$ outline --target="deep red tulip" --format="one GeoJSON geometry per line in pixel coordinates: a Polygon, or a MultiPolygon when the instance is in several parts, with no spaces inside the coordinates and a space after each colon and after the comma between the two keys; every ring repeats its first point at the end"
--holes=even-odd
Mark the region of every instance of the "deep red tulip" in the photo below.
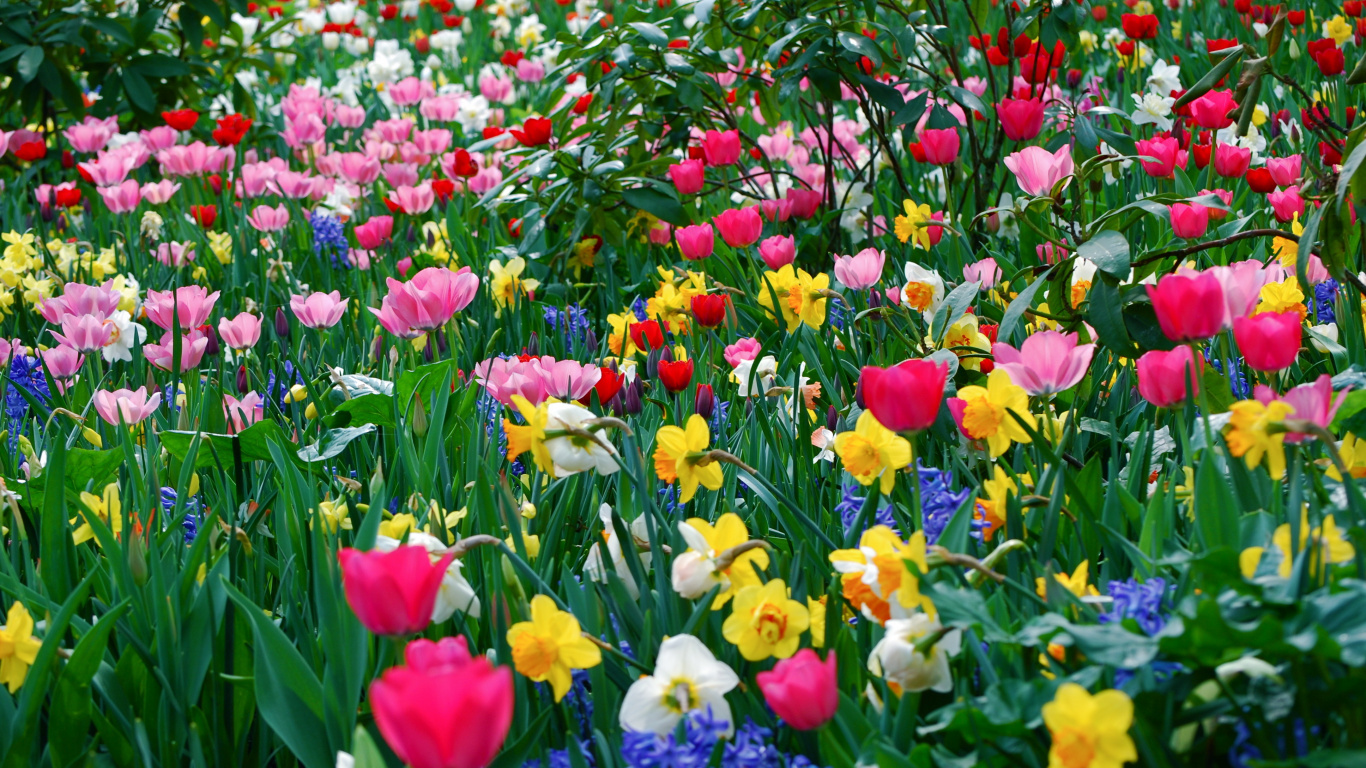
{"type": "Polygon", "coordinates": [[[637,348],[648,351],[661,347],[664,342],[662,329],[660,323],[655,320],[647,320],[637,323],[632,323],[629,327],[629,333],[637,348]]]}
{"type": "Polygon", "coordinates": [[[691,309],[699,325],[708,328],[716,327],[725,322],[728,297],[723,294],[704,294],[695,296],[691,299],[691,309]]]}
{"type": "Polygon", "coordinates": [[[658,375],[661,382],[669,392],[676,394],[686,389],[690,385],[694,370],[694,363],[692,359],[681,361],[675,361],[661,360],[658,365],[658,375]]]}
{"type": "Polygon", "coordinates": [[[529,118],[524,122],[522,130],[513,129],[509,132],[524,146],[530,147],[541,146],[549,143],[553,134],[553,128],[551,120],[547,118],[529,118]]]}
{"type": "Polygon", "coordinates": [[[165,124],[178,131],[188,131],[193,129],[199,118],[199,112],[189,109],[182,109],[180,110],[168,111],[160,113],[165,123],[165,124]]]}

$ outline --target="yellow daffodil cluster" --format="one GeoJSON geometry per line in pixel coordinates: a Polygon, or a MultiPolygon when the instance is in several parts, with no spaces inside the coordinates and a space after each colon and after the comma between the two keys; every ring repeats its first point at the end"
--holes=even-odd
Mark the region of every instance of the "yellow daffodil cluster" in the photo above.
{"type": "Polygon", "coordinates": [[[919,609],[932,617],[937,614],[933,602],[919,591],[919,578],[906,564],[913,562],[921,573],[928,571],[927,551],[924,531],[917,531],[904,543],[890,527],[878,525],[866,530],[860,538],[858,548],[836,550],[828,557],[841,577],[842,589],[846,601],[866,616],[882,624],[892,618],[905,618],[919,609]]]}
{"type": "MultiPolygon", "coordinates": [[[[1280,524],[1273,533],[1271,549],[1279,559],[1276,571],[1281,578],[1288,578],[1292,572],[1295,558],[1299,553],[1308,552],[1310,559],[1310,571],[1317,578],[1322,578],[1328,565],[1351,561],[1355,556],[1355,550],[1342,529],[1337,528],[1333,514],[1325,516],[1320,527],[1311,527],[1306,506],[1302,510],[1298,530],[1298,545],[1293,547],[1291,527],[1289,523],[1280,524]]],[[[1240,555],[1240,568],[1245,578],[1253,579],[1268,550],[1259,546],[1245,548],[1240,555]]]]}

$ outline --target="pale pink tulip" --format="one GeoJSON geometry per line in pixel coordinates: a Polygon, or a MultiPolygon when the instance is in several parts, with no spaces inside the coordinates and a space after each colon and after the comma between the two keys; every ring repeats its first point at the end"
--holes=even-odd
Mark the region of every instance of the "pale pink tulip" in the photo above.
{"type": "Polygon", "coordinates": [[[97,391],[93,397],[94,406],[98,414],[108,423],[113,426],[132,426],[141,422],[154,413],[161,405],[162,395],[158,390],[149,397],[146,386],[133,390],[123,388],[112,391],[97,391]]]}
{"type": "Polygon", "coordinates": [[[1078,337],[1076,333],[1066,334],[1046,329],[1029,336],[1018,350],[1009,344],[998,342],[991,347],[996,367],[1006,370],[1015,384],[1033,396],[1047,396],[1068,390],[1077,384],[1085,375],[1095,351],[1096,344],[1077,345],[1078,337]]]}
{"type": "Polygon", "coordinates": [[[302,324],[310,328],[321,329],[330,328],[338,322],[345,312],[349,299],[341,299],[339,291],[333,291],[329,293],[315,292],[308,295],[291,295],[290,307],[302,324]]]}

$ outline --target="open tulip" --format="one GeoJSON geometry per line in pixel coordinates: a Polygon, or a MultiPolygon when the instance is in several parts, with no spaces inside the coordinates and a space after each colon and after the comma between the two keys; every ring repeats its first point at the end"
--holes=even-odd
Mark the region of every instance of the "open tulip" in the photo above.
{"type": "Polygon", "coordinates": [[[1031,145],[1006,157],[1003,164],[1015,175],[1019,188],[1027,194],[1035,196],[1049,196],[1057,184],[1072,175],[1074,170],[1074,162],[1068,145],[1063,145],[1055,152],[1051,153],[1041,147],[1031,145]]]}
{"type": "Polygon", "coordinates": [[[874,285],[880,280],[885,261],[885,255],[877,248],[867,248],[852,256],[835,256],[834,274],[840,283],[851,289],[864,290],[874,285]]]}
{"type": "Polygon", "coordinates": [[[1008,344],[998,342],[991,347],[996,368],[1005,369],[1015,384],[1034,396],[1046,396],[1067,390],[1078,384],[1085,375],[1095,350],[1095,344],[1077,345],[1078,337],[1076,333],[1066,334],[1051,330],[1044,330],[1029,336],[1018,350],[1008,344]]]}
{"type": "Polygon", "coordinates": [[[97,412],[108,424],[115,426],[132,426],[144,420],[159,408],[162,396],[160,392],[154,392],[149,398],[145,387],[140,387],[136,390],[120,389],[112,391],[97,391],[93,397],[94,405],[97,412]]]}
{"type": "Polygon", "coordinates": [[[334,291],[329,293],[315,292],[307,296],[293,295],[290,300],[290,307],[301,323],[309,328],[322,329],[330,328],[340,320],[346,309],[349,299],[341,299],[339,291],[334,291]]]}

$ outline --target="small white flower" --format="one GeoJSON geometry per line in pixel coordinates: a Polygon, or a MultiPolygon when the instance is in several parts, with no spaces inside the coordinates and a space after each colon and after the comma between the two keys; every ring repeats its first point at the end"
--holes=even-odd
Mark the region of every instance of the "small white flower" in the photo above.
{"type": "Polygon", "coordinates": [[[1151,73],[1147,79],[1147,85],[1152,92],[1160,96],[1169,96],[1172,91],[1181,90],[1180,71],[1180,66],[1176,64],[1167,64],[1163,59],[1158,59],[1153,65],[1151,73]]]}
{"type": "Polygon", "coordinates": [[[672,732],[687,712],[710,710],[711,717],[729,723],[726,737],[734,732],[732,712],[724,696],[739,684],[739,679],[733,669],[717,659],[701,641],[690,635],[677,635],[667,639],[661,644],[653,675],[641,678],[632,684],[623,700],[619,717],[620,724],[625,730],[666,735],[672,732]]]}
{"type": "MultiPolygon", "coordinates": [[[[601,474],[611,474],[620,469],[613,452],[600,441],[578,436],[569,435],[547,439],[545,445],[554,463],[556,477],[594,470],[601,474]]],[[[548,403],[547,408],[548,419],[546,427],[547,431],[572,429],[587,430],[587,421],[597,418],[595,414],[583,407],[567,403],[548,403]]]]}
{"type": "Polygon", "coordinates": [[[1170,130],[1173,125],[1171,114],[1175,99],[1169,96],[1161,96],[1152,92],[1147,92],[1141,95],[1136,93],[1131,95],[1137,108],[1130,116],[1135,127],[1148,124],[1156,126],[1159,130],[1166,131],[1170,130]]]}

